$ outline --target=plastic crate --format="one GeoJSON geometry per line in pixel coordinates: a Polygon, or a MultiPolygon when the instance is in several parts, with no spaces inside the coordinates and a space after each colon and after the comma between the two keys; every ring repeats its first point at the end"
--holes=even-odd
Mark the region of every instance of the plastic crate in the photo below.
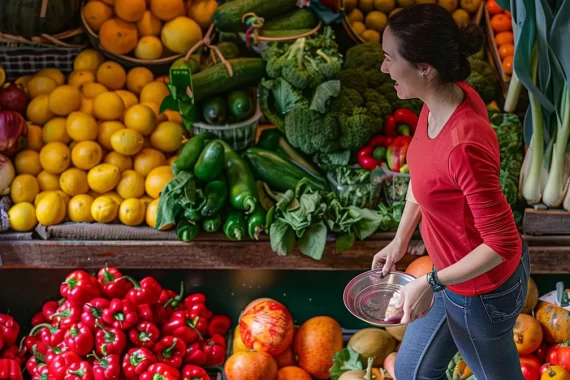
{"type": "MultiPolygon", "coordinates": [[[[381,183],[375,183],[371,181],[367,183],[360,184],[346,185],[339,184],[334,178],[333,172],[329,170],[327,177],[332,189],[337,196],[344,207],[353,206],[361,208],[375,208],[378,204],[380,200],[382,187],[381,183]],[[360,195],[364,193],[364,197],[360,195]]],[[[356,165],[355,169],[361,167],[356,165]]]]}
{"type": "Polygon", "coordinates": [[[385,203],[391,206],[396,203],[405,201],[410,181],[410,175],[405,173],[398,173],[389,170],[386,165],[382,165],[380,168],[384,174],[381,181],[382,192],[385,203]]]}

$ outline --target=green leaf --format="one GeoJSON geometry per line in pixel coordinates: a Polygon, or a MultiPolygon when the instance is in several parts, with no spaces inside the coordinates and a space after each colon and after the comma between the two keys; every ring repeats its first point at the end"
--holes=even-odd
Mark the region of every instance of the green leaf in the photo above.
{"type": "Polygon", "coordinates": [[[270,241],[272,250],[281,256],[285,256],[289,254],[292,250],[294,246],[295,242],[295,234],[292,228],[287,224],[280,220],[277,220],[275,223],[271,224],[270,231],[270,241]]]}
{"type": "Polygon", "coordinates": [[[161,103],[159,109],[159,113],[161,113],[167,110],[172,110],[179,111],[178,103],[174,98],[172,94],[167,96],[166,96],[161,103]]]}
{"type": "MultiPolygon", "coordinates": [[[[365,239],[377,231],[382,222],[381,216],[377,213],[369,209],[358,209],[362,216],[360,220],[354,225],[354,231],[360,240],[364,240],[365,239]]],[[[355,209],[352,206],[351,209],[355,209]]]]}
{"type": "Polygon", "coordinates": [[[310,109],[318,112],[324,115],[327,111],[327,108],[331,98],[336,97],[340,94],[341,86],[340,80],[330,80],[319,85],[316,89],[315,94],[312,100],[311,104],[310,109]]]}
{"type": "Polygon", "coordinates": [[[337,237],[336,242],[336,249],[337,253],[342,253],[345,251],[349,250],[353,245],[355,241],[355,234],[353,233],[347,233],[345,234],[337,237]]]}
{"type": "Polygon", "coordinates": [[[327,230],[325,225],[322,221],[318,223],[310,225],[305,232],[302,238],[299,240],[298,245],[299,250],[304,254],[316,260],[321,260],[323,255],[326,243],[327,230]]]}
{"type": "Polygon", "coordinates": [[[364,370],[364,362],[362,356],[356,351],[349,346],[343,349],[336,353],[333,357],[333,365],[330,369],[329,372],[332,380],[338,380],[343,373],[348,371],[355,370],[364,370]]]}

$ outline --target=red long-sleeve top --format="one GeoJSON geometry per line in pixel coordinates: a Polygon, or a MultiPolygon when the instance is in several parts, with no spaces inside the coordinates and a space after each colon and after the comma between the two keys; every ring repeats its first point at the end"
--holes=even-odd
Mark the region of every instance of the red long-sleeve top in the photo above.
{"type": "Polygon", "coordinates": [[[421,231],[426,248],[437,270],[441,270],[457,262],[484,242],[504,259],[502,263],[486,273],[464,282],[447,287],[458,294],[469,296],[481,294],[495,289],[510,277],[520,262],[522,243],[510,207],[501,190],[499,179],[500,167],[500,156],[497,136],[490,124],[485,104],[477,93],[468,84],[456,83],[464,90],[465,97],[436,137],[432,139],[428,134],[428,109],[426,104],[422,109],[414,136],[407,153],[407,158],[414,195],[421,209],[422,216],[421,231]]]}

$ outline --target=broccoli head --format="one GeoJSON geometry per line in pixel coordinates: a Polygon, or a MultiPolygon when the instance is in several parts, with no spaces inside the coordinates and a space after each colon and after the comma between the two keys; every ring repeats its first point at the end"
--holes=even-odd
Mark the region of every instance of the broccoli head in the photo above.
{"type": "Polygon", "coordinates": [[[285,118],[285,134],[287,139],[292,146],[299,149],[306,154],[311,155],[319,152],[326,153],[337,151],[339,147],[338,143],[339,131],[337,120],[332,116],[327,114],[323,116],[319,112],[311,110],[307,107],[299,106],[288,112],[285,118]]]}
{"type": "Polygon", "coordinates": [[[384,59],[384,55],[382,47],[380,44],[358,44],[348,49],[345,57],[344,68],[360,68],[368,70],[380,71],[381,66],[384,59]]]}
{"type": "Polygon", "coordinates": [[[472,70],[470,76],[465,80],[481,97],[485,103],[489,103],[495,99],[496,85],[496,81],[494,72],[490,64],[482,60],[470,59],[471,69],[472,70]]]}
{"type": "Polygon", "coordinates": [[[382,85],[383,83],[388,82],[393,82],[390,77],[389,75],[385,74],[379,70],[369,70],[364,74],[367,78],[368,82],[368,87],[372,88],[376,88],[382,85]]]}
{"type": "Polygon", "coordinates": [[[367,86],[367,78],[365,75],[363,70],[355,69],[344,69],[340,72],[339,77],[341,84],[342,88],[350,88],[362,92],[367,86]]]}
{"type": "Polygon", "coordinates": [[[388,101],[388,102],[392,104],[398,101],[399,99],[397,95],[396,91],[394,87],[395,82],[390,79],[382,84],[378,87],[377,86],[376,91],[385,97],[388,101]]]}
{"type": "Polygon", "coordinates": [[[355,150],[359,149],[368,143],[371,138],[377,133],[376,125],[373,120],[368,114],[367,109],[358,107],[360,108],[355,108],[351,116],[346,116],[339,119],[341,132],[340,142],[340,146],[342,149],[355,150]]]}
{"type": "Polygon", "coordinates": [[[354,108],[359,107],[363,105],[364,101],[363,97],[355,90],[350,88],[346,88],[341,86],[341,90],[338,96],[331,101],[330,109],[339,112],[347,114],[352,114],[354,108]]]}

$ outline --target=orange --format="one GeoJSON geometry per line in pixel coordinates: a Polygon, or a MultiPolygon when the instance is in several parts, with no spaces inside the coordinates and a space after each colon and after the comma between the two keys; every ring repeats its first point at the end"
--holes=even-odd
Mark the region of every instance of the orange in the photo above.
{"type": "MultiPolygon", "coordinates": [[[[154,199],[148,205],[146,209],[145,220],[148,226],[155,228],[156,226],[156,222],[158,209],[159,199],[154,199]]],[[[173,224],[168,224],[159,229],[163,231],[167,230],[173,227],[173,224]]]]}
{"type": "Polygon", "coordinates": [[[58,85],[56,81],[50,77],[46,76],[34,76],[27,84],[27,91],[30,98],[33,99],[41,95],[46,94],[50,94],[58,85]]]}
{"type": "Polygon", "coordinates": [[[378,11],[373,11],[368,13],[365,20],[365,24],[368,29],[371,29],[380,33],[385,29],[388,19],[385,13],[378,11]]]}
{"type": "Polygon", "coordinates": [[[92,49],[86,49],[78,54],[74,61],[73,70],[77,71],[82,70],[86,70],[90,71],[95,72],[97,69],[105,60],[104,56],[99,51],[92,49]]]}
{"type": "Polygon", "coordinates": [[[123,115],[125,108],[124,102],[120,96],[114,92],[106,92],[101,94],[100,94],[94,99],[93,104],[93,111],[95,116],[100,120],[108,121],[115,120],[119,120],[123,115]]]}
{"type": "Polygon", "coordinates": [[[27,148],[34,150],[38,152],[40,151],[44,144],[43,139],[42,132],[42,128],[36,125],[30,124],[28,127],[27,144],[27,148]]]}
{"type": "Polygon", "coordinates": [[[438,4],[449,12],[452,13],[458,6],[458,0],[438,0],[438,4]]]}
{"type": "Polygon", "coordinates": [[[59,181],[60,176],[48,172],[44,170],[38,174],[37,179],[39,186],[40,190],[43,191],[59,190],[61,189],[59,181]]]}
{"type": "Polygon", "coordinates": [[[94,221],[94,220],[91,214],[91,207],[94,199],[91,195],[85,194],[75,195],[68,203],[68,208],[67,212],[70,220],[76,223],[84,222],[89,223],[94,221]]]}
{"type": "Polygon", "coordinates": [[[135,198],[139,198],[144,196],[145,190],[145,178],[134,170],[126,170],[121,173],[121,178],[117,186],[116,190],[119,195],[124,199],[135,198]]]}
{"type": "Polygon", "coordinates": [[[486,6],[489,13],[492,16],[496,14],[504,13],[503,12],[503,10],[498,3],[494,0],[487,0],[486,6]]]}
{"type": "Polygon", "coordinates": [[[359,7],[362,12],[367,13],[371,12],[374,8],[374,0],[359,0],[359,7]]]}
{"type": "Polygon", "coordinates": [[[120,222],[126,225],[135,226],[140,225],[145,219],[146,208],[141,200],[135,198],[131,198],[123,201],[120,205],[118,213],[120,222]]]}
{"type": "Polygon", "coordinates": [[[100,1],[89,1],[83,8],[83,13],[85,20],[89,26],[93,31],[97,32],[101,29],[102,24],[113,16],[113,9],[108,5],[100,1]]]}
{"type": "Polygon", "coordinates": [[[67,145],[60,142],[52,142],[45,145],[40,152],[40,161],[42,168],[50,173],[55,174],[60,174],[66,170],[69,166],[71,162],[71,154],[70,150],[67,145]]]}
{"type": "Polygon", "coordinates": [[[164,21],[168,21],[173,19],[184,14],[185,12],[184,0],[150,0],[150,8],[152,13],[159,19],[164,21]]]}
{"type": "Polygon", "coordinates": [[[26,113],[27,118],[34,124],[43,125],[55,116],[49,109],[49,96],[45,94],[38,96],[30,101],[27,108],[26,113]]]}
{"type": "Polygon", "coordinates": [[[42,132],[42,138],[44,143],[47,144],[53,142],[60,142],[68,145],[71,141],[71,139],[67,132],[67,118],[59,117],[55,117],[48,121],[44,126],[42,132]]]}
{"type": "MultiPolygon", "coordinates": [[[[154,103],[159,106],[162,102],[164,98],[170,95],[170,91],[164,82],[154,81],[145,85],[142,89],[140,95],[140,103],[151,102],[149,103],[154,103]]],[[[158,106],[157,108],[157,117],[158,115],[158,106]]]]}
{"type": "Polygon", "coordinates": [[[378,31],[370,29],[367,29],[360,35],[363,40],[367,43],[380,43],[381,39],[380,33],[378,31]]]}
{"type": "Polygon", "coordinates": [[[10,196],[14,204],[25,202],[34,202],[36,196],[39,192],[39,184],[36,178],[29,174],[21,174],[16,176],[12,182],[10,188],[10,196]]]}
{"type": "Polygon", "coordinates": [[[80,112],[72,112],[67,119],[66,129],[69,136],[75,141],[92,141],[97,138],[98,130],[97,121],[91,116],[87,114],[80,112]]]}
{"type": "Polygon", "coordinates": [[[53,90],[49,95],[49,109],[55,114],[61,116],[66,116],[74,111],[78,110],[81,105],[81,96],[80,92],[78,88],[67,85],[62,85],[53,90]]]}
{"type": "Polygon", "coordinates": [[[125,90],[116,90],[115,93],[120,96],[123,101],[125,108],[124,106],[125,111],[127,110],[138,103],[138,97],[133,93],[129,91],[125,90]]]}
{"type": "Polygon", "coordinates": [[[94,83],[96,79],[93,71],[89,70],[78,70],[71,73],[68,78],[68,84],[74,87],[78,87],[79,88],[85,84],[90,83],[94,83]]]}
{"type": "Polygon", "coordinates": [[[496,32],[499,32],[512,31],[512,25],[511,18],[504,14],[497,14],[491,17],[491,25],[492,29],[496,32]]]}
{"type": "Polygon", "coordinates": [[[159,36],[162,28],[162,21],[155,17],[150,10],[146,10],[140,20],[137,21],[136,26],[140,37],[145,36],[159,36]]]}
{"type": "Polygon", "coordinates": [[[374,0],[374,5],[375,9],[382,12],[387,13],[394,9],[396,7],[396,3],[395,0],[374,0]]]}
{"type": "Polygon", "coordinates": [[[142,67],[134,67],[127,73],[126,80],[127,89],[133,93],[139,95],[142,91],[145,86],[150,83],[154,81],[154,75],[148,68],[142,67]]]}
{"type": "Polygon", "coordinates": [[[217,9],[218,5],[216,0],[198,0],[191,3],[188,8],[188,16],[199,24],[202,29],[207,29],[212,23],[213,15],[217,9]]]}
{"type": "Polygon", "coordinates": [[[498,50],[500,58],[503,59],[507,57],[508,56],[513,56],[514,54],[514,48],[515,50],[514,44],[510,43],[506,44],[504,44],[500,46],[498,50]]]}
{"type": "Polygon", "coordinates": [[[140,59],[147,60],[154,60],[160,58],[163,52],[163,46],[161,41],[158,37],[154,36],[143,36],[138,42],[134,52],[135,56],[140,59]]]}
{"type": "Polygon", "coordinates": [[[126,73],[123,67],[117,63],[112,61],[107,61],[102,64],[99,67],[96,74],[97,82],[103,84],[107,89],[112,90],[117,90],[122,89],[125,85],[127,77],[126,73]]]}
{"type": "Polygon", "coordinates": [[[94,167],[101,162],[103,153],[100,145],[93,141],[82,141],[74,146],[71,152],[71,159],[74,166],[80,169],[85,170],[89,170],[94,167]]]}
{"type": "Polygon", "coordinates": [[[510,75],[513,73],[514,65],[514,57],[512,56],[506,56],[502,61],[502,68],[505,74],[510,75]]]}
{"type": "Polygon", "coordinates": [[[146,10],[146,0],[116,0],[114,8],[116,15],[123,20],[129,22],[135,22],[141,19],[146,10]]]}
{"type": "Polygon", "coordinates": [[[99,32],[100,44],[106,49],[116,54],[123,55],[127,54],[135,49],[138,39],[138,32],[136,26],[132,23],[127,22],[117,18],[113,18],[104,22],[99,32]]]}
{"type": "Polygon", "coordinates": [[[173,153],[181,147],[184,134],[184,131],[181,125],[173,122],[166,121],[159,124],[150,136],[150,140],[153,147],[165,153],[173,153]]]}
{"type": "Polygon", "coordinates": [[[140,174],[144,177],[147,177],[150,172],[157,167],[165,165],[166,161],[165,155],[161,152],[155,149],[149,148],[145,148],[140,151],[134,158],[134,170],[140,174]]]}
{"type": "Polygon", "coordinates": [[[496,33],[495,38],[495,42],[497,46],[500,46],[506,44],[513,44],[514,42],[514,37],[512,32],[508,31],[504,32],[496,33]]]}
{"type": "Polygon", "coordinates": [[[45,68],[41,70],[35,75],[49,77],[53,79],[57,84],[58,86],[64,84],[65,82],[65,77],[63,73],[59,70],[55,68],[45,68]]]}
{"type": "Polygon", "coordinates": [[[39,153],[37,151],[30,149],[25,149],[25,150],[18,152],[14,159],[14,166],[17,174],[29,174],[35,176],[37,176],[42,170],[39,157],[39,153]]]}
{"type": "Polygon", "coordinates": [[[465,10],[460,8],[453,11],[452,16],[455,22],[459,28],[464,28],[470,21],[470,16],[468,12],[465,10]]]}
{"type": "Polygon", "coordinates": [[[107,121],[99,124],[99,129],[97,141],[102,147],[108,150],[112,150],[111,140],[111,136],[117,131],[126,127],[121,122],[115,121],[107,121]]]}
{"type": "Polygon", "coordinates": [[[417,278],[421,277],[432,271],[433,263],[429,255],[425,255],[416,259],[409,264],[405,271],[405,273],[409,274],[417,278]]]}
{"type": "Polygon", "coordinates": [[[113,134],[111,137],[111,144],[114,150],[115,151],[123,155],[130,156],[137,154],[142,148],[144,138],[141,133],[135,130],[131,129],[121,129],[113,134]]]}
{"type": "Polygon", "coordinates": [[[295,355],[293,352],[292,347],[288,347],[284,352],[278,355],[274,356],[279,369],[280,368],[287,367],[296,365],[296,360],[295,355]]]}
{"type": "Polygon", "coordinates": [[[359,21],[354,21],[356,22],[352,22],[351,26],[352,30],[356,33],[356,35],[360,36],[366,31],[366,27],[363,23],[359,21]]]}
{"type": "Polygon", "coordinates": [[[311,375],[301,368],[296,366],[289,366],[280,369],[277,374],[277,380],[312,380],[311,375]]]}
{"type": "Polygon", "coordinates": [[[460,0],[460,6],[463,10],[464,9],[470,13],[474,13],[477,12],[481,5],[481,0],[460,0]]]}
{"type": "Polygon", "coordinates": [[[126,156],[114,151],[107,154],[104,160],[104,163],[112,164],[117,166],[121,172],[132,169],[133,167],[133,160],[130,156],[126,156]]]}
{"type": "Polygon", "coordinates": [[[356,8],[357,9],[354,9],[349,13],[347,17],[348,21],[352,23],[357,22],[363,22],[364,20],[364,15],[362,11],[360,9],[356,8]]]}
{"type": "Polygon", "coordinates": [[[161,192],[168,183],[174,176],[170,167],[171,166],[159,166],[151,171],[147,177],[145,183],[145,189],[147,194],[155,199],[159,198],[161,192]]]}
{"type": "Polygon", "coordinates": [[[156,124],[156,116],[153,110],[147,106],[138,104],[131,107],[126,111],[124,119],[124,123],[127,128],[135,130],[139,132],[144,136],[148,136],[154,131],[156,124]]]}
{"type": "Polygon", "coordinates": [[[93,99],[98,95],[101,93],[108,91],[108,89],[102,84],[92,82],[94,83],[85,83],[80,86],[80,90],[82,94],[83,98],[92,99],[93,99]]]}

